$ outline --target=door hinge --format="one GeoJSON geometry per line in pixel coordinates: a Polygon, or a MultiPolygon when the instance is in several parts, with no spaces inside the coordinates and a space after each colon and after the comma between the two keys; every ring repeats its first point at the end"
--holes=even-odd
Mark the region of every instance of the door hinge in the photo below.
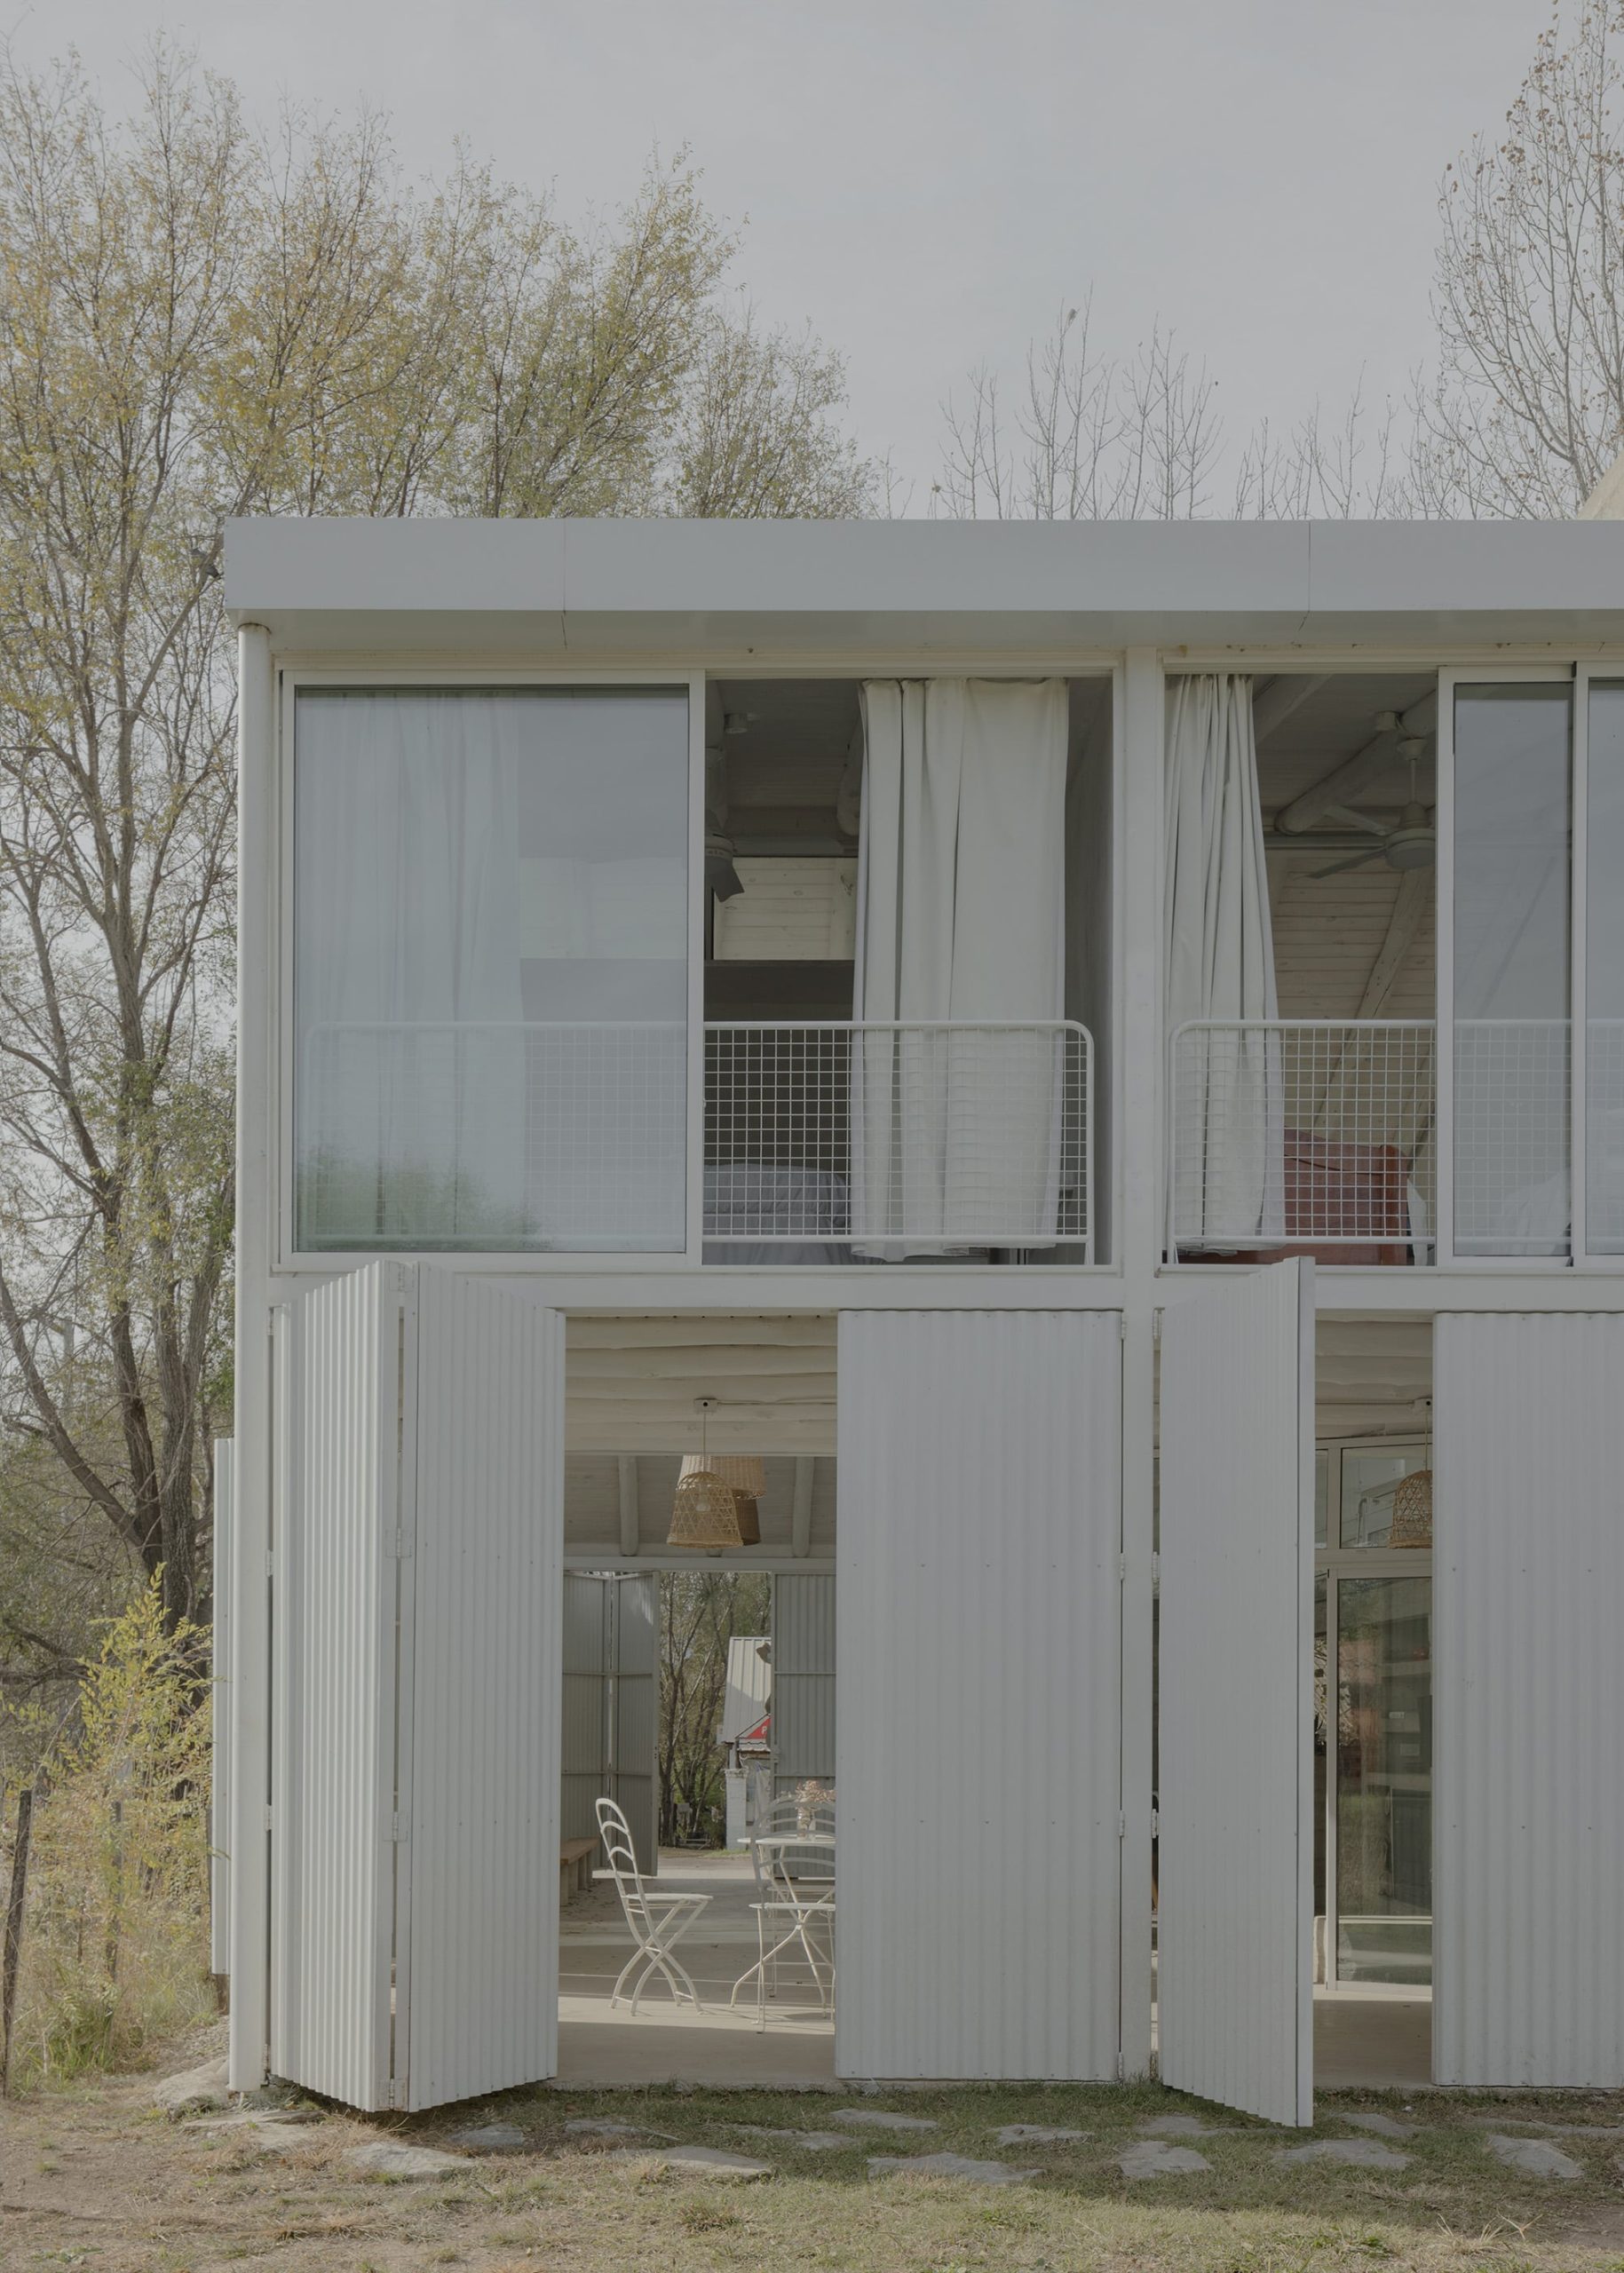
{"type": "Polygon", "coordinates": [[[1120,1585],[1125,1584],[1128,1570],[1128,1560],[1125,1553],[1119,1553],[1117,1559],[1117,1573],[1120,1585]]]}
{"type": "Polygon", "coordinates": [[[1159,1345],[1162,1338],[1162,1329],[1164,1312],[1159,1308],[1153,1311],[1152,1324],[1153,1338],[1153,1343],[1159,1345]]]}
{"type": "Polygon", "coordinates": [[[394,1557],[403,1559],[411,1556],[413,1550],[412,1536],[405,1525],[398,1525],[395,1529],[392,1548],[394,1557]]]}
{"type": "Polygon", "coordinates": [[[1126,1835],[1127,1823],[1125,1811],[1119,1811],[1118,1821],[1118,1834],[1119,1840],[1124,1840],[1126,1835]]]}
{"type": "Polygon", "coordinates": [[[409,1837],[409,1810],[400,1810],[393,1813],[392,1826],[392,1836],[394,1843],[408,1843],[409,1837]]]}
{"type": "Polygon", "coordinates": [[[1159,1595],[1160,1586],[1160,1551],[1153,1551],[1151,1558],[1151,1575],[1153,1596],[1159,1595]]]}
{"type": "Polygon", "coordinates": [[[265,1555],[265,1575],[268,1580],[274,1577],[274,1550],[267,1548],[265,1555]]]}
{"type": "Polygon", "coordinates": [[[264,1808],[264,1826],[266,1832],[270,1833],[273,1829],[273,1809],[271,1803],[267,1802],[264,1808]]]}

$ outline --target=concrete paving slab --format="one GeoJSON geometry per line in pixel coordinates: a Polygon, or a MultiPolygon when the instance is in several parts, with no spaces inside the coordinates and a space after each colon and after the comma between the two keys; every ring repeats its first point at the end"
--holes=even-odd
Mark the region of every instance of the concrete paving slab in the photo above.
{"type": "Polygon", "coordinates": [[[345,2158],[351,2166],[368,2174],[404,2180],[421,2180],[466,2173],[470,2167],[466,2158],[435,2150],[388,2141],[377,2141],[350,2150],[345,2158]]]}
{"type": "Polygon", "coordinates": [[[478,2153],[508,2152],[523,2150],[528,2143],[527,2134],[516,2125],[506,2122],[494,2122],[463,2129],[448,2135],[446,2143],[448,2148],[478,2153]]]}
{"type": "Polygon", "coordinates": [[[1286,2164],[1332,2164],[1377,2169],[1392,2170],[1406,2167],[1412,2158],[1374,2138],[1326,2139],[1278,2151],[1276,2159],[1286,2164]]]}
{"type": "Polygon", "coordinates": [[[1069,2144],[1085,2141],[1091,2134],[1081,2129],[1018,2123],[1002,2126],[994,2134],[997,2143],[1002,2146],[1025,2145],[1028,2146],[1069,2144]]]}
{"type": "Polygon", "coordinates": [[[1492,2133],[1485,2134],[1484,2143],[1490,2152],[1505,2166],[1525,2175],[1566,2181],[1580,2179],[1584,2174],[1580,2164],[1548,2140],[1525,2138],[1504,2134],[1492,2133]]]}
{"type": "Polygon", "coordinates": [[[909,2157],[869,2157],[867,2169],[871,2179],[904,2174],[919,2174],[957,2177],[977,2183],[1000,2186],[1026,2182],[1040,2174],[1036,2169],[1019,2169],[998,2160],[970,2158],[947,2151],[909,2157]]]}
{"type": "Polygon", "coordinates": [[[756,2126],[738,2126],[740,2134],[764,2140],[775,2140],[804,2150],[816,2152],[852,2149],[858,2142],[846,2132],[808,2130],[756,2126]]]}
{"type": "Polygon", "coordinates": [[[1168,2144],[1159,2137],[1137,2141],[1129,2145],[1118,2158],[1118,2167],[1127,2179],[1142,2179],[1208,2172],[1211,2166],[1201,2154],[1191,2148],[1168,2144]]]}
{"type": "Polygon", "coordinates": [[[602,2139],[626,2142],[641,2140],[657,2143],[673,2143],[672,2136],[644,2126],[605,2119],[589,2118],[572,2118],[562,2126],[566,2134],[575,2137],[602,2139]]]}
{"type": "Polygon", "coordinates": [[[932,2131],[939,2127],[936,2120],[878,2110],[844,2108],[831,2111],[831,2123],[845,2126],[916,2133],[932,2131]]]}
{"type": "Polygon", "coordinates": [[[607,2158],[621,2163],[652,2164],[737,2180],[765,2179],[772,2175],[772,2166],[740,2155],[700,2145],[683,2144],[672,2146],[625,2147],[614,2150],[607,2158]]]}
{"type": "Polygon", "coordinates": [[[1352,2126],[1369,2134],[1389,2139],[1398,2140],[1414,2137],[1420,2126],[1400,2121],[1384,2113],[1377,2111],[1337,2111],[1327,2119],[1352,2126]]]}
{"type": "Polygon", "coordinates": [[[1141,2134],[1148,2137],[1174,2138],[1194,2138],[1219,2135],[1223,2130],[1232,2127],[1208,2125],[1193,2115],[1174,2114],[1144,2119],[1137,2126],[1141,2134]]]}

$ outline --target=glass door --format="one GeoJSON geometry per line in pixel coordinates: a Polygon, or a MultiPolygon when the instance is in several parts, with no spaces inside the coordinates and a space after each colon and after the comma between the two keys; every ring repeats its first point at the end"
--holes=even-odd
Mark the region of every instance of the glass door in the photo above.
{"type": "Polygon", "coordinates": [[[1322,1688],[1318,1718],[1324,1769],[1325,1976],[1327,1985],[1366,1990],[1427,1990],[1431,1979],[1432,1620],[1430,1465],[1425,1444],[1344,1445],[1327,1448],[1326,1542],[1319,1554],[1323,1596],[1322,1688]]]}

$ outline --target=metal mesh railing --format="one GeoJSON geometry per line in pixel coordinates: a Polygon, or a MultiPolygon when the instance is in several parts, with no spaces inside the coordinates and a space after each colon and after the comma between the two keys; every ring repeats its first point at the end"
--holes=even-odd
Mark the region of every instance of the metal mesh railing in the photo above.
{"type": "Polygon", "coordinates": [[[1567,1019],[1507,1019],[1458,1020],[1454,1031],[1454,1249],[1462,1256],[1550,1255],[1567,1252],[1570,1221],[1571,1040],[1567,1019]]]}
{"type": "Polygon", "coordinates": [[[1436,1039],[1432,1021],[1203,1021],[1182,1026],[1171,1039],[1169,1249],[1187,1259],[1221,1253],[1311,1252],[1347,1263],[1428,1262],[1433,1255],[1436,1216],[1436,1039]]]}
{"type": "Polygon", "coordinates": [[[1088,1031],[1073,1022],[952,1022],[716,1023],[706,1027],[705,1241],[725,1262],[730,1247],[841,1246],[922,1254],[1077,1246],[1087,1250],[1090,1237],[1091,1047],[1088,1031]]]}

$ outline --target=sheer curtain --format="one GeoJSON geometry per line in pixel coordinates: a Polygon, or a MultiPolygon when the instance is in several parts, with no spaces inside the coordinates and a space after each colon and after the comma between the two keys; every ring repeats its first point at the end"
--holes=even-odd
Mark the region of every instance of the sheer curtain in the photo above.
{"type": "Polygon", "coordinates": [[[860,691],[865,764],[859,862],[855,992],[857,1018],[875,1030],[860,1034],[853,1053],[852,1222],[859,1252],[883,1259],[1053,1241],[1059,1183],[1064,1046],[1056,1033],[1009,1032],[1006,1022],[1062,1018],[1067,693],[1064,680],[1019,683],[952,678],[865,683],[860,691]],[[951,1034],[917,1022],[985,1022],[951,1034]]]}
{"type": "Polygon", "coordinates": [[[525,1071],[520,983],[519,780],[524,719],[500,693],[310,690],[299,694],[295,820],[299,1245],[308,1247],[404,1245],[481,1247],[525,1238],[525,1071]]]}
{"type": "Polygon", "coordinates": [[[1166,753],[1164,926],[1166,1016],[1173,1042],[1175,1107],[1174,1238],[1185,1247],[1277,1234],[1283,1229],[1283,1088],[1278,1036],[1222,1032],[1178,1035],[1189,1021],[1274,1020],[1278,1007],[1249,677],[1226,674],[1182,677],[1169,685],[1166,753]]]}

